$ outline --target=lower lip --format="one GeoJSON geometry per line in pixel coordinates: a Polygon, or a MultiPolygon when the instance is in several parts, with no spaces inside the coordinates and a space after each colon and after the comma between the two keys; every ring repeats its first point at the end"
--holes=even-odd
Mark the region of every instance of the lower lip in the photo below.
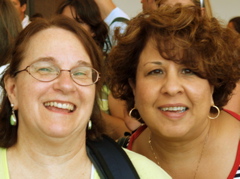
{"type": "Polygon", "coordinates": [[[164,111],[160,110],[161,113],[165,116],[170,119],[176,119],[174,120],[179,119],[181,119],[185,114],[186,116],[186,111],[180,112],[176,112],[164,111]]]}
{"type": "Polygon", "coordinates": [[[71,113],[69,110],[57,108],[55,107],[51,107],[50,106],[46,107],[46,108],[51,111],[60,113],[64,114],[68,114],[71,113]]]}

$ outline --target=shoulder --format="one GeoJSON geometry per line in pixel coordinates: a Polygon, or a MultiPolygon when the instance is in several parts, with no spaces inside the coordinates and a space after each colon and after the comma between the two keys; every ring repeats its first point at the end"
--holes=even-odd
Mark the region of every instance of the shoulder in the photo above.
{"type": "Polygon", "coordinates": [[[240,135],[240,115],[230,110],[224,109],[224,111],[226,115],[226,117],[225,117],[227,122],[230,124],[231,124],[232,128],[237,130],[237,132],[238,130],[240,135]]]}
{"type": "Polygon", "coordinates": [[[4,148],[0,148],[0,178],[9,179],[8,168],[6,156],[6,149],[4,148]]]}
{"type": "Polygon", "coordinates": [[[161,179],[171,179],[171,177],[161,168],[156,164],[144,156],[141,155],[127,149],[124,149],[124,150],[130,159],[137,171],[141,179],[157,178],[155,177],[157,176],[161,179]]]}

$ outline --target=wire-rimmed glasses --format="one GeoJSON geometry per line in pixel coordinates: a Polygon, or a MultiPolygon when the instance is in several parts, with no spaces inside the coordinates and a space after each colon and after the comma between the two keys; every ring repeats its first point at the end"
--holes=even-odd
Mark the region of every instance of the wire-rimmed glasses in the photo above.
{"type": "Polygon", "coordinates": [[[25,68],[25,69],[15,72],[15,76],[19,73],[25,71],[29,73],[32,77],[39,81],[44,82],[49,82],[55,80],[60,75],[62,71],[67,71],[69,72],[72,79],[75,83],[81,86],[88,86],[94,84],[99,80],[100,76],[99,72],[93,68],[88,66],[79,66],[72,69],[71,70],[61,69],[57,66],[51,62],[47,61],[37,61],[30,65],[25,68]]]}

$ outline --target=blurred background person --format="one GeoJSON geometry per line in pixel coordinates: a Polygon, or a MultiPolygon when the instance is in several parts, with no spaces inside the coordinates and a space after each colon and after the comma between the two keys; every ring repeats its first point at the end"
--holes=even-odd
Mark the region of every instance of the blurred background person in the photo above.
{"type": "Polygon", "coordinates": [[[30,23],[29,16],[26,14],[25,14],[27,7],[27,0],[11,0],[11,1],[16,9],[19,15],[19,17],[22,23],[22,28],[24,28],[30,23]]]}
{"type": "Polygon", "coordinates": [[[128,20],[130,19],[128,15],[125,12],[115,5],[115,3],[111,0],[95,0],[100,10],[102,18],[109,27],[109,38],[111,45],[112,46],[116,45],[115,34],[114,34],[116,29],[118,28],[121,34],[122,33],[124,32],[127,25],[128,20]]]}
{"type": "MultiPolygon", "coordinates": [[[[4,71],[8,65],[10,61],[9,57],[13,47],[15,39],[22,29],[21,22],[19,18],[16,10],[10,1],[11,0],[0,0],[0,76],[1,78],[4,71]]],[[[0,87],[0,102],[2,99],[2,95],[3,97],[2,91],[2,87],[0,87]]]]}
{"type": "Polygon", "coordinates": [[[179,4],[186,5],[196,5],[200,7],[203,15],[207,15],[208,17],[212,17],[212,12],[211,5],[209,0],[141,0],[142,6],[143,11],[156,10],[158,8],[162,5],[168,5],[172,6],[181,3],[179,4]]]}
{"type": "MultiPolygon", "coordinates": [[[[240,115],[240,82],[237,82],[236,87],[233,92],[233,94],[225,107],[227,109],[229,109],[235,112],[240,115]]],[[[230,19],[227,25],[227,27],[231,29],[237,33],[240,34],[240,17],[235,17],[231,19],[230,19]]]]}
{"type": "Polygon", "coordinates": [[[230,19],[227,26],[232,29],[236,31],[236,32],[240,34],[240,16],[236,17],[235,17],[231,19],[230,19]]]}
{"type": "Polygon", "coordinates": [[[223,28],[216,18],[203,17],[199,6],[177,6],[162,6],[156,11],[152,11],[141,14],[130,21],[125,34],[118,37],[118,45],[114,47],[109,55],[108,71],[110,88],[114,97],[127,100],[128,108],[130,115],[134,115],[133,111],[138,112],[145,125],[137,129],[130,138],[127,148],[146,156],[167,171],[173,178],[186,179],[226,178],[230,179],[239,177],[240,167],[240,116],[233,112],[222,108],[227,103],[240,77],[239,63],[240,55],[240,36],[228,28],[223,28]]]}
{"type": "Polygon", "coordinates": [[[36,13],[34,14],[30,17],[30,21],[32,21],[39,18],[44,18],[44,16],[40,13],[36,13]]]}
{"type": "MultiPolygon", "coordinates": [[[[95,41],[99,46],[102,50],[105,57],[102,61],[106,61],[108,53],[112,47],[112,43],[109,36],[107,24],[104,21],[101,15],[100,9],[94,0],[64,0],[59,6],[57,10],[57,14],[61,14],[71,18],[75,20],[89,32],[95,41]]],[[[107,81],[102,89],[102,93],[100,103],[102,114],[106,123],[106,128],[108,132],[108,135],[115,139],[117,139],[123,136],[125,132],[131,133],[131,131],[126,125],[124,121],[126,118],[126,120],[130,117],[126,113],[125,102],[116,100],[117,99],[112,98],[111,93],[107,86],[107,81]],[[113,103],[114,103],[114,106],[109,106],[113,103]],[[109,100],[110,100],[110,105],[109,105],[109,100]]],[[[105,10],[110,13],[113,11],[112,7],[116,8],[111,1],[108,1],[101,5],[102,9],[108,9],[109,11],[105,10]],[[109,6],[111,8],[105,8],[109,6]]],[[[136,127],[140,125],[139,123],[134,121],[134,119],[129,120],[138,124],[136,127]]],[[[117,7],[116,13],[120,11],[117,7]]]]}
{"type": "Polygon", "coordinates": [[[90,33],[93,38],[98,45],[103,51],[105,55],[110,47],[106,40],[108,37],[108,28],[101,17],[99,9],[97,5],[94,1],[95,0],[65,0],[60,3],[60,4],[57,9],[57,14],[61,14],[71,18],[78,22],[86,31],[90,33]]]}
{"type": "Polygon", "coordinates": [[[162,5],[167,5],[165,4],[172,6],[178,3],[182,4],[183,5],[194,5],[194,4],[193,0],[141,0],[142,6],[143,11],[155,10],[161,6],[162,5]]]}
{"type": "Polygon", "coordinates": [[[20,20],[17,13],[16,9],[15,9],[10,1],[11,0],[1,0],[0,3],[0,67],[9,63],[8,59],[8,55],[10,51],[11,51],[16,37],[22,29],[20,20]]]}

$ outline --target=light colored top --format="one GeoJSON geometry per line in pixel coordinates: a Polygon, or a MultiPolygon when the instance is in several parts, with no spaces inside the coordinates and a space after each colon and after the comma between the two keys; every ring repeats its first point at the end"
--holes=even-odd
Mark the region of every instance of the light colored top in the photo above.
{"type": "Polygon", "coordinates": [[[23,30],[30,22],[29,17],[28,15],[25,15],[24,19],[22,21],[22,26],[23,30]]]}
{"type": "MultiPolygon", "coordinates": [[[[153,162],[141,155],[131,151],[124,149],[132,162],[138,173],[141,179],[149,179],[153,178],[164,179],[171,179],[171,178],[166,172],[153,162]]],[[[10,179],[9,174],[8,166],[7,161],[6,151],[8,151],[4,148],[0,148],[0,179],[10,179]]],[[[91,179],[101,179],[96,171],[95,167],[92,166],[91,179]]]]}
{"type": "Polygon", "coordinates": [[[114,44],[117,42],[114,42],[114,30],[118,27],[120,27],[120,33],[123,33],[125,30],[127,26],[127,24],[123,22],[115,21],[117,22],[112,23],[114,19],[121,17],[121,18],[125,18],[129,20],[130,19],[128,15],[123,11],[120,8],[116,7],[116,8],[112,10],[110,14],[104,19],[105,23],[109,26],[109,33],[108,33],[111,44],[115,45],[114,44]]]}

